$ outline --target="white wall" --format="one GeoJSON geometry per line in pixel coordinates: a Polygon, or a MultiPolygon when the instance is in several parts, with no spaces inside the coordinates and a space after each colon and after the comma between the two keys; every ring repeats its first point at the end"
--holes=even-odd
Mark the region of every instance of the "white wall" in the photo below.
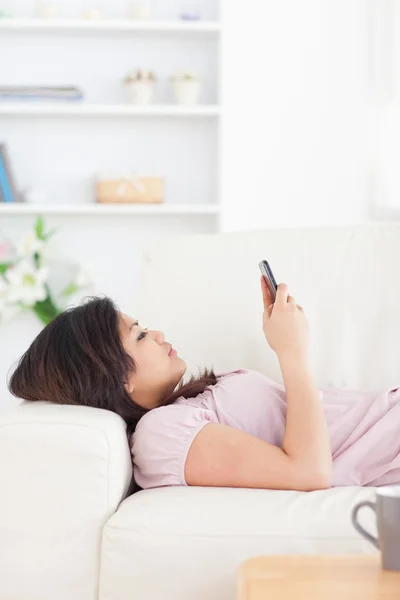
{"type": "Polygon", "coordinates": [[[380,204],[383,208],[383,214],[394,214],[400,218],[400,179],[399,170],[400,134],[400,45],[398,32],[400,27],[400,4],[395,0],[388,0],[384,2],[373,0],[371,8],[371,17],[375,22],[373,41],[375,60],[373,73],[376,92],[376,112],[375,116],[376,128],[375,161],[376,165],[375,176],[375,184],[380,194],[380,204]]]}
{"type": "Polygon", "coordinates": [[[222,48],[222,101],[224,109],[222,136],[222,197],[224,208],[222,226],[224,230],[247,229],[261,229],[267,226],[359,222],[368,218],[370,163],[370,95],[367,9],[368,0],[264,0],[249,0],[245,4],[226,0],[223,7],[224,37],[222,48]]]}

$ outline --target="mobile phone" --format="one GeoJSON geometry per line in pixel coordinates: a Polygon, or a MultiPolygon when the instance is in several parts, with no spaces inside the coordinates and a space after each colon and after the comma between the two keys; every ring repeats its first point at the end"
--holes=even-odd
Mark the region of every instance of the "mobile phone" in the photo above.
{"type": "Polygon", "coordinates": [[[274,276],[268,262],[264,260],[259,263],[259,267],[266,283],[272,297],[273,301],[275,301],[277,289],[277,284],[275,280],[274,276]]]}

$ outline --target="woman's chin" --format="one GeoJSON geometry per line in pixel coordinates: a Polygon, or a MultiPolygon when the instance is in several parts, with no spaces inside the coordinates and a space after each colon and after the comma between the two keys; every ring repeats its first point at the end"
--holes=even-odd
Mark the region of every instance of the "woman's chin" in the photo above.
{"type": "Polygon", "coordinates": [[[182,378],[187,369],[187,365],[185,361],[181,358],[178,356],[176,356],[172,359],[178,363],[179,363],[179,367],[181,374],[182,372],[182,378]]]}
{"type": "Polygon", "coordinates": [[[177,356],[176,358],[178,359],[183,366],[186,372],[187,366],[187,365],[185,361],[180,357],[177,356]]]}

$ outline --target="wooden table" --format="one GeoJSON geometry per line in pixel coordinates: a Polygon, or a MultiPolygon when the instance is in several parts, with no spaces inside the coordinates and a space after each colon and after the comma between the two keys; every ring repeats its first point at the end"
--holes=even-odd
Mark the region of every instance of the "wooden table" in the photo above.
{"type": "Polygon", "coordinates": [[[238,568],[238,600],[400,600],[400,572],[385,571],[381,569],[379,553],[371,555],[276,555],[252,558],[238,568]]]}

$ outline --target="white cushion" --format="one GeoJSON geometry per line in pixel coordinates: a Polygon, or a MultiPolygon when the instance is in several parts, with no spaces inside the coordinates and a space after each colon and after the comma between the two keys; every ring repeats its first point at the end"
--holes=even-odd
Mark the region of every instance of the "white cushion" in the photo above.
{"type": "MultiPolygon", "coordinates": [[[[100,588],[100,600],[160,600],[188,599],[193,600],[235,600],[236,570],[240,563],[253,556],[265,554],[295,553],[371,553],[377,551],[357,533],[351,522],[351,509],[358,501],[374,498],[374,488],[351,487],[311,492],[275,491],[220,488],[190,488],[171,487],[142,491],[126,499],[104,528],[100,588]]],[[[375,519],[371,510],[360,511],[360,520],[372,533],[376,534],[375,519]]]]}
{"type": "Polygon", "coordinates": [[[288,283],[290,292],[304,308],[310,324],[312,365],[318,384],[322,386],[373,388],[399,384],[400,294],[400,281],[397,258],[400,254],[400,223],[363,225],[356,227],[331,227],[300,229],[283,229],[255,232],[184,236],[162,241],[147,254],[143,271],[140,300],[136,317],[146,326],[163,330],[168,340],[188,364],[189,371],[197,373],[197,367],[212,366],[222,371],[238,368],[255,369],[281,382],[279,365],[262,332],[262,307],[258,261],[268,259],[278,282],[288,283]]]}
{"type": "Polygon", "coordinates": [[[117,509],[119,502],[124,498],[131,479],[132,468],[124,421],[118,416],[108,411],[80,406],[62,406],[41,402],[37,403],[25,403],[0,416],[0,572],[0,598],[6,600],[97,600],[101,537],[104,524],[117,509]]]}

